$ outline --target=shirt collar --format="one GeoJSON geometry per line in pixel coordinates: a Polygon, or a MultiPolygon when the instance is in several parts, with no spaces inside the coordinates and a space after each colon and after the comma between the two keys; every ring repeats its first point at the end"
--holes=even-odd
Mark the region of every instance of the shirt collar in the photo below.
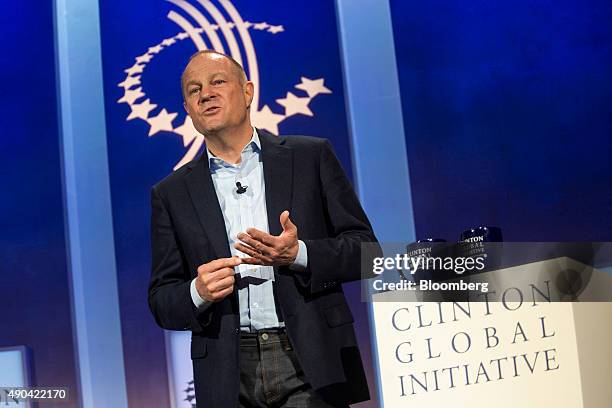
{"type": "MultiPolygon", "coordinates": [[[[261,143],[256,129],[254,127],[252,136],[250,140],[245,146],[242,151],[242,155],[249,152],[259,153],[261,150],[261,143]]],[[[210,171],[214,171],[222,167],[235,167],[235,165],[228,163],[224,160],[215,156],[207,147],[207,152],[209,160],[208,162],[210,171]]]]}

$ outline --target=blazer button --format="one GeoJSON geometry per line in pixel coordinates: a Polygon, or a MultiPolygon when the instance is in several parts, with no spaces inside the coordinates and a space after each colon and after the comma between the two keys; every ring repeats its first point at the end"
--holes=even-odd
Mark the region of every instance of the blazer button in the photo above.
{"type": "Polygon", "coordinates": [[[238,335],[240,334],[240,329],[238,328],[236,329],[235,330],[235,334],[238,335]]]}

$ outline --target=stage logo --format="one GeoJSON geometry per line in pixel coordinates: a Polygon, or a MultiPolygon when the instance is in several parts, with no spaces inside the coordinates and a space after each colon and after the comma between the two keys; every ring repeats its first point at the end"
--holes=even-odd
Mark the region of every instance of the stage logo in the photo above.
{"type": "Polygon", "coordinates": [[[123,96],[116,102],[129,104],[130,112],[125,120],[141,119],[149,125],[148,137],[154,136],[160,132],[170,132],[181,138],[186,151],[174,167],[176,169],[193,159],[199,151],[204,141],[203,136],[195,130],[190,117],[183,113],[182,107],[162,107],[147,97],[145,85],[141,83],[141,77],[147,66],[165,50],[181,41],[191,40],[196,50],[214,50],[231,56],[243,66],[249,78],[254,84],[254,98],[251,107],[251,119],[254,126],[265,129],[278,135],[278,125],[290,116],[297,115],[315,116],[309,106],[312,99],[320,94],[329,94],[333,92],[324,85],[324,78],[316,78],[312,79],[302,76],[296,85],[282,97],[275,100],[276,104],[271,106],[260,101],[260,77],[256,49],[250,34],[250,30],[264,31],[272,35],[281,34],[286,28],[282,25],[273,25],[266,22],[252,22],[244,20],[233,4],[227,0],[220,0],[216,2],[201,0],[194,1],[178,0],[167,0],[178,9],[168,12],[167,17],[181,29],[177,34],[149,47],[143,54],[136,57],[134,64],[125,70],[126,78],[117,85],[125,90],[123,96]],[[176,120],[179,115],[184,115],[184,120],[176,120]]]}

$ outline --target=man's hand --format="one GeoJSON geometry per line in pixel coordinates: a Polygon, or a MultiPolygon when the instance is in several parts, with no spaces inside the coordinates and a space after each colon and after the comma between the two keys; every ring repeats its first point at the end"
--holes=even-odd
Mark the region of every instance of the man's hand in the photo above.
{"type": "Polygon", "coordinates": [[[244,253],[250,256],[250,258],[242,258],[243,262],[248,264],[276,266],[291,265],[295,260],[297,256],[299,246],[298,241],[297,227],[293,224],[289,218],[289,211],[284,211],[280,216],[280,223],[283,229],[282,233],[278,236],[274,236],[254,228],[247,229],[246,233],[240,233],[237,237],[241,242],[235,244],[235,248],[244,253]]]}
{"type": "Polygon", "coordinates": [[[196,281],[196,288],[200,297],[208,301],[215,302],[221,300],[233,292],[235,279],[234,276],[234,267],[241,264],[241,259],[237,257],[221,258],[199,266],[197,270],[198,274],[196,281]]]}

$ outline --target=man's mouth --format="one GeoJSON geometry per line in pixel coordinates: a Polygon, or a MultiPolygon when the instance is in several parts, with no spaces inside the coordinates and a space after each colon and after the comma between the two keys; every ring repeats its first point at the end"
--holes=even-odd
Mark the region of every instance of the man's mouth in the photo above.
{"type": "Polygon", "coordinates": [[[203,114],[206,115],[211,115],[217,113],[220,109],[221,108],[217,106],[213,106],[204,110],[203,114]]]}

